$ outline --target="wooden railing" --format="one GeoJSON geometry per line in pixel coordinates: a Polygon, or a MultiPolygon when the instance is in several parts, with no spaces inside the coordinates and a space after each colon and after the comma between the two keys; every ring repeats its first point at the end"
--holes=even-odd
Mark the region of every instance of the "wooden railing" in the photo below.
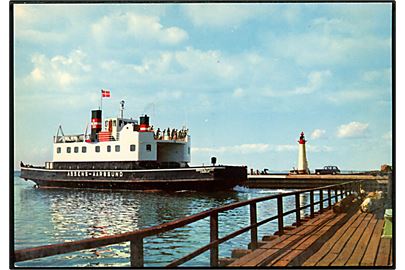
{"type": "Polygon", "coordinates": [[[298,227],[301,223],[301,211],[308,208],[310,217],[315,217],[315,206],[319,204],[319,213],[322,213],[325,209],[324,205],[327,201],[327,208],[332,208],[332,200],[336,202],[355,191],[359,193],[361,181],[353,181],[341,184],[277,194],[235,203],[212,209],[190,216],[152,227],[125,233],[102,237],[82,240],[58,244],[48,245],[31,248],[16,250],[13,255],[13,261],[17,262],[29,260],[77,251],[105,246],[125,242],[130,242],[130,263],[131,267],[143,267],[144,263],[144,249],[143,242],[144,238],[163,233],[195,222],[208,217],[210,218],[210,242],[206,245],[181,258],[171,262],[167,267],[176,267],[190,260],[206,251],[210,250],[210,266],[214,267],[218,266],[219,256],[219,245],[224,242],[250,230],[251,249],[258,249],[258,227],[263,225],[273,220],[277,220],[278,226],[278,235],[284,234],[284,217],[295,213],[295,223],[298,227]],[[249,206],[250,212],[250,225],[229,234],[218,239],[219,226],[218,221],[218,214],[223,212],[232,210],[244,206],[249,206]],[[277,203],[277,215],[265,218],[265,219],[257,222],[257,203],[276,199],[277,203]],[[294,209],[288,211],[284,211],[283,202],[283,197],[295,196],[295,205],[294,209]],[[309,194],[310,203],[306,205],[301,206],[300,201],[300,195],[309,194]],[[315,192],[319,192],[319,200],[314,202],[315,192]]]}

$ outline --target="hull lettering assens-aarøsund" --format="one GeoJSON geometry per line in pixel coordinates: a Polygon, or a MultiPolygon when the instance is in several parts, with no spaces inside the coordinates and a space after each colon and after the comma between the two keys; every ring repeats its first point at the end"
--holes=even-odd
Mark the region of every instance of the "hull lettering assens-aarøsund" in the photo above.
{"type": "Polygon", "coordinates": [[[21,178],[34,181],[40,187],[52,187],[143,190],[148,189],[183,190],[215,190],[230,189],[237,185],[242,184],[247,178],[247,166],[227,166],[219,165],[190,167],[189,163],[191,159],[191,140],[188,129],[184,126],[180,129],[173,128],[157,129],[150,125],[148,115],[142,115],[138,121],[132,118],[125,118],[123,114],[124,102],[121,102],[121,116],[103,119],[101,109],[93,110],[91,114],[91,131],[88,135],[86,127],[86,134],[64,135],[61,125],[53,139],[53,159],[44,166],[33,166],[21,162],[21,178]]]}

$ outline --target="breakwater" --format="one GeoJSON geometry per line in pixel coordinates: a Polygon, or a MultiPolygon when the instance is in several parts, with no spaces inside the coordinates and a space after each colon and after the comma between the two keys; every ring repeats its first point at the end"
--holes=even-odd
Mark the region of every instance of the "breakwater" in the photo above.
{"type": "Polygon", "coordinates": [[[309,174],[311,175],[267,174],[262,175],[248,175],[248,180],[245,185],[250,188],[287,189],[299,189],[314,188],[327,185],[340,184],[349,181],[362,181],[362,187],[367,190],[373,191],[374,190],[381,190],[388,191],[391,180],[391,175],[377,176],[369,174],[360,175],[356,174],[321,175],[309,174]]]}

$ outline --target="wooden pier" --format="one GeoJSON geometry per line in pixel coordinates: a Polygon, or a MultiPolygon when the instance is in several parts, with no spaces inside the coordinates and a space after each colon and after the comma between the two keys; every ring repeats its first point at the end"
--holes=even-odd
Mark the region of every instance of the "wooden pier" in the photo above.
{"type": "Polygon", "coordinates": [[[383,214],[381,210],[375,214],[369,213],[362,213],[355,208],[351,212],[336,214],[331,209],[314,218],[307,221],[300,226],[292,230],[286,231],[285,234],[270,241],[262,243],[262,246],[244,256],[233,261],[229,266],[234,267],[323,267],[327,266],[336,267],[348,266],[352,267],[359,266],[392,266],[392,240],[389,238],[381,238],[384,224],[383,214]]]}
{"type": "Polygon", "coordinates": [[[213,267],[224,266],[254,267],[261,266],[303,266],[350,265],[391,266],[395,262],[392,250],[393,244],[390,239],[380,239],[383,223],[381,215],[359,213],[356,207],[349,211],[335,211],[344,208],[344,201],[350,201],[359,193],[362,181],[352,181],[344,183],[272,195],[226,205],[156,226],[125,233],[24,249],[14,251],[11,255],[11,266],[15,267],[16,262],[24,261],[77,251],[94,248],[125,242],[130,242],[130,267],[144,267],[144,238],[159,235],[209,217],[210,235],[209,243],[184,256],[169,263],[166,267],[177,267],[205,252],[209,252],[210,256],[209,265],[213,267]],[[249,213],[246,217],[250,224],[227,235],[219,237],[222,226],[218,218],[221,213],[234,210],[242,207],[249,207],[249,213]],[[250,232],[250,241],[249,248],[238,253],[240,258],[219,258],[219,249],[221,244],[246,232],[250,232]],[[275,215],[258,220],[257,205],[272,200],[276,202],[275,215]],[[263,228],[272,221],[276,221],[278,230],[275,235],[266,235],[260,242],[258,238],[258,230],[263,228]],[[295,201],[294,207],[287,207],[283,202],[286,197],[292,197],[295,201]],[[284,218],[291,214],[296,221],[292,224],[285,224],[284,218]],[[309,204],[305,204],[301,198],[305,196],[309,199],[309,204]],[[303,211],[307,211],[309,216],[303,216],[303,211]]]}

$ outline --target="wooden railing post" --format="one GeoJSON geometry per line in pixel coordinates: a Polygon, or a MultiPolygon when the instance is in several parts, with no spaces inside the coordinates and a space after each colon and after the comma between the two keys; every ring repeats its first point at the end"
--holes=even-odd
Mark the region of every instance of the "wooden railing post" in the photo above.
{"type": "Polygon", "coordinates": [[[144,266],[144,262],[143,245],[143,238],[139,237],[137,237],[130,241],[130,263],[131,267],[137,268],[142,267],[144,266]]]}
{"type": "Polygon", "coordinates": [[[328,188],[328,208],[331,209],[332,205],[331,190],[332,189],[328,188]]]}
{"type": "Polygon", "coordinates": [[[283,215],[283,199],[281,194],[277,197],[277,201],[278,219],[278,229],[279,235],[285,234],[284,233],[283,215]]]}
{"type": "Polygon", "coordinates": [[[320,201],[319,212],[322,213],[323,213],[323,189],[320,189],[319,199],[320,201]]]}
{"type": "MultiPolygon", "coordinates": [[[[253,250],[257,249],[258,245],[258,231],[257,227],[253,227],[251,230],[251,249],[253,250]]],[[[250,206],[250,225],[254,226],[257,222],[257,212],[256,203],[251,203],[250,206]]]]}
{"type": "Polygon", "coordinates": [[[295,201],[296,217],[296,226],[300,226],[301,225],[301,221],[300,206],[300,195],[301,194],[297,193],[295,195],[295,201]]]}
{"type": "Polygon", "coordinates": [[[312,189],[310,192],[310,216],[312,219],[315,215],[314,214],[314,193],[312,189]]]}
{"type": "Polygon", "coordinates": [[[344,188],[342,185],[340,188],[340,196],[342,200],[344,197],[344,188]]]}
{"type": "MultiPolygon", "coordinates": [[[[215,212],[211,214],[210,219],[210,242],[216,241],[218,238],[218,212],[215,212]]],[[[210,248],[210,266],[213,267],[217,267],[218,265],[218,260],[219,254],[218,249],[218,245],[214,245],[214,246],[210,248]]]]}

